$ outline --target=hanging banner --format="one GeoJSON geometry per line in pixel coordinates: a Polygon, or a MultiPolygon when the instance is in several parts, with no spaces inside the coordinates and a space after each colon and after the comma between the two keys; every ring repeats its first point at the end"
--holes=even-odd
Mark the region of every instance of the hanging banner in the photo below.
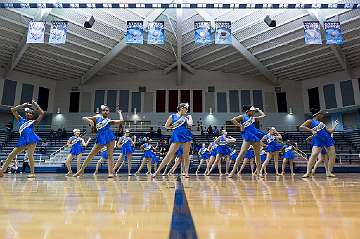
{"type": "Polygon", "coordinates": [[[68,26],[68,22],[64,21],[52,21],[51,24],[49,40],[50,45],[51,44],[64,44],[66,43],[66,39],[68,26]]]}
{"type": "Polygon", "coordinates": [[[144,37],[143,34],[143,21],[128,21],[127,24],[127,32],[125,38],[126,45],[127,44],[143,44],[144,37]]]}
{"type": "Polygon", "coordinates": [[[326,37],[326,44],[343,44],[344,40],[340,25],[340,22],[324,22],[324,26],[326,37]]]}
{"type": "Polygon", "coordinates": [[[305,44],[322,44],[321,28],[320,23],[321,22],[311,21],[307,21],[305,22],[304,23],[304,36],[305,44]]]}
{"type": "Polygon", "coordinates": [[[204,21],[200,22],[194,22],[195,34],[195,40],[194,38],[195,44],[208,44],[212,43],[211,34],[211,25],[210,21],[204,21]]]}
{"type": "Polygon", "coordinates": [[[215,44],[232,44],[231,24],[231,22],[229,21],[218,21],[216,22],[215,23],[215,29],[216,27],[215,34],[215,44]]]}
{"type": "Polygon", "coordinates": [[[44,43],[44,42],[45,22],[39,22],[31,21],[33,22],[29,22],[28,32],[27,37],[27,43],[44,43]]]}
{"type": "Polygon", "coordinates": [[[148,38],[147,43],[150,44],[164,44],[165,42],[164,23],[163,21],[158,21],[160,22],[149,22],[148,29],[148,38]]]}

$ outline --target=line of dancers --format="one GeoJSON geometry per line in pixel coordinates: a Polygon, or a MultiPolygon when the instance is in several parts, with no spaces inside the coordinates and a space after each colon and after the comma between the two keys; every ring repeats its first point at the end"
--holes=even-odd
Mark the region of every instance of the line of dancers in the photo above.
{"type": "MultiPolygon", "coordinates": [[[[288,141],[284,144],[281,134],[273,127],[266,133],[256,128],[256,122],[262,120],[266,115],[263,111],[252,106],[243,106],[243,114],[231,119],[232,123],[240,129],[240,134],[243,140],[239,153],[235,147],[236,139],[230,136],[223,130],[221,136],[215,138],[207,147],[204,143],[198,153],[200,163],[195,173],[199,173],[202,165],[206,163],[205,175],[210,175],[216,167],[221,175],[221,162],[225,161],[225,173],[232,178],[235,174],[240,175],[249,161],[252,175],[261,177],[265,174],[270,160],[274,159],[275,171],[276,176],[285,174],[285,165],[289,160],[291,174],[294,174],[293,161],[297,153],[303,157],[296,145],[288,141]],[[278,164],[280,152],[283,152],[282,173],[278,173],[278,164]],[[231,162],[235,162],[230,172],[231,162]]],[[[124,135],[116,142],[111,126],[120,124],[124,121],[122,112],[118,110],[119,120],[109,118],[109,108],[105,105],[101,105],[101,114],[89,117],[83,117],[84,121],[90,125],[96,133],[95,143],[82,165],[80,162],[84,149],[89,143],[91,139],[84,140],[79,129],[73,129],[74,135],[67,142],[70,152],[65,162],[68,172],[65,176],[81,176],[89,163],[98,153],[102,156],[97,163],[95,174],[97,173],[101,164],[106,160],[108,165],[108,177],[113,177],[126,162],[128,166],[128,175],[131,176],[131,163],[136,137],[130,137],[130,131],[126,130],[124,135]],[[119,148],[121,152],[115,166],[113,161],[114,148],[119,148]],[[77,158],[77,172],[73,175],[71,167],[71,160],[77,158]]],[[[193,139],[191,128],[193,124],[192,116],[188,114],[189,103],[180,103],[177,108],[177,113],[169,115],[164,127],[172,132],[169,142],[169,150],[158,166],[160,160],[157,154],[157,149],[151,143],[151,139],[144,143],[141,147],[143,155],[140,167],[135,174],[139,174],[146,164],[148,169],[147,174],[151,173],[152,165],[155,165],[155,171],[151,177],[156,177],[164,170],[163,175],[174,173],[177,168],[181,166],[183,175],[189,178],[190,150],[193,139]]],[[[302,177],[311,177],[320,163],[324,162],[327,176],[334,177],[333,170],[335,159],[335,151],[334,140],[332,136],[338,122],[336,121],[334,126],[330,128],[324,124],[325,111],[316,111],[311,119],[306,121],[300,126],[300,130],[309,131],[312,135],[306,140],[312,144],[311,155],[307,164],[307,172],[302,177]]],[[[19,153],[26,151],[29,159],[30,167],[30,178],[35,177],[33,156],[36,146],[40,139],[34,131],[34,125],[39,124],[45,113],[34,100],[30,103],[25,103],[10,109],[18,123],[20,137],[17,145],[8,156],[0,170],[1,178],[11,162],[19,153]],[[19,109],[24,109],[25,117],[20,117],[19,109]],[[38,116],[35,120],[35,111],[38,111],[38,116]]]]}

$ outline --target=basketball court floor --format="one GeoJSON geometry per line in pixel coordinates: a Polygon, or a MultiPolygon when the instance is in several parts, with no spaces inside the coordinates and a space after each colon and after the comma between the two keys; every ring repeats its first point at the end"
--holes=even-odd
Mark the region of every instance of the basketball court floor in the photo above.
{"type": "Polygon", "coordinates": [[[94,176],[89,174],[81,178],[66,178],[61,174],[39,174],[35,180],[28,180],[25,175],[8,175],[0,180],[0,238],[130,238],[222,238],[327,238],[359,238],[360,228],[360,178],[354,174],[339,174],[337,178],[328,179],[321,175],[305,180],[297,176],[276,177],[272,176],[259,180],[246,175],[240,178],[231,179],[217,176],[208,177],[200,176],[192,176],[189,180],[177,176],[152,179],[146,176],[134,177],[120,176],[114,179],[107,179],[105,175],[94,176]]]}

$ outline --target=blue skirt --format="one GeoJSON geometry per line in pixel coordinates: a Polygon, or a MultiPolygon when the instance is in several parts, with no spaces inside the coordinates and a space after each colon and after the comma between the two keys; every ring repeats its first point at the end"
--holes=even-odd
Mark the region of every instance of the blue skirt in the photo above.
{"type": "Polygon", "coordinates": [[[144,150],[143,158],[151,158],[155,155],[154,154],[151,150],[146,150],[145,152],[144,150]]]}
{"type": "Polygon", "coordinates": [[[255,157],[254,154],[255,153],[251,150],[248,150],[245,154],[244,158],[249,159],[251,159],[255,157]]]}
{"type": "Polygon", "coordinates": [[[159,158],[154,154],[152,158],[151,156],[151,163],[153,164],[157,164],[159,162],[159,158]]]}
{"type": "Polygon", "coordinates": [[[73,146],[70,151],[70,154],[74,156],[78,156],[78,155],[83,153],[84,152],[84,148],[81,146],[73,146]]]}
{"type": "Polygon", "coordinates": [[[210,156],[212,157],[216,157],[217,153],[217,148],[216,148],[212,150],[210,156]]]}
{"type": "Polygon", "coordinates": [[[183,149],[178,149],[176,152],[176,157],[182,157],[183,153],[183,149]]]}
{"type": "Polygon", "coordinates": [[[265,161],[267,157],[266,154],[264,154],[260,156],[262,162],[264,162],[265,161]]]}
{"type": "Polygon", "coordinates": [[[219,145],[217,148],[217,154],[219,154],[223,156],[227,156],[230,155],[231,151],[231,149],[226,145],[219,145]]]}
{"type": "Polygon", "coordinates": [[[210,157],[210,152],[207,152],[205,153],[201,155],[200,154],[200,159],[204,160],[208,160],[210,157]]]}
{"type": "Polygon", "coordinates": [[[132,154],[134,151],[133,147],[131,146],[127,146],[123,145],[121,149],[121,153],[124,155],[132,154]]]}
{"type": "Polygon", "coordinates": [[[191,131],[188,128],[182,127],[175,129],[172,133],[170,140],[171,143],[184,143],[191,142],[192,140],[192,135],[191,131]]]}
{"type": "Polygon", "coordinates": [[[263,137],[263,136],[267,134],[265,133],[260,130],[256,128],[255,129],[249,130],[245,130],[241,132],[241,135],[244,141],[245,140],[247,142],[259,142],[263,137]]]}
{"type": "Polygon", "coordinates": [[[38,143],[42,140],[33,132],[29,133],[22,133],[24,134],[19,137],[16,147],[22,148],[23,147],[27,147],[25,146],[38,143]]]}
{"type": "Polygon", "coordinates": [[[282,157],[289,160],[293,160],[295,157],[295,155],[293,151],[289,151],[284,153],[284,157],[282,157]]]}
{"type": "Polygon", "coordinates": [[[108,158],[108,152],[106,151],[102,152],[101,151],[101,156],[102,158],[107,160],[108,158]]]}
{"type": "Polygon", "coordinates": [[[96,139],[95,143],[98,145],[107,145],[113,141],[114,141],[116,137],[110,128],[106,129],[105,129],[97,133],[96,138],[96,139]]]}
{"type": "Polygon", "coordinates": [[[317,134],[312,138],[312,142],[313,146],[320,147],[329,147],[334,146],[335,142],[333,138],[327,133],[323,134],[317,134]]]}
{"type": "Polygon", "coordinates": [[[236,160],[238,156],[238,154],[234,154],[230,156],[230,160],[235,161],[236,161],[236,160]]]}
{"type": "Polygon", "coordinates": [[[267,151],[271,153],[274,152],[280,151],[281,150],[283,146],[281,144],[275,143],[270,143],[272,144],[268,144],[267,147],[267,151]]]}

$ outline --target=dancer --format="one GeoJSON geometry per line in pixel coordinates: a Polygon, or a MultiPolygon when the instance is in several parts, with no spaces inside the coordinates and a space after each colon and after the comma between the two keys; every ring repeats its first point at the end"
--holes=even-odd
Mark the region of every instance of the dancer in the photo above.
{"type": "Polygon", "coordinates": [[[295,175],[294,170],[294,159],[295,157],[294,148],[293,144],[292,146],[288,140],[287,143],[284,147],[284,153],[282,165],[282,170],[281,175],[285,175],[286,162],[289,161],[290,168],[291,174],[291,175],[295,175]]]}
{"type": "Polygon", "coordinates": [[[233,177],[237,169],[239,164],[243,159],[247,151],[252,144],[255,156],[256,170],[256,175],[260,175],[260,169],[261,165],[260,160],[260,150],[261,144],[260,142],[265,133],[255,127],[255,121],[267,116],[259,109],[252,106],[243,106],[243,110],[245,113],[236,117],[231,120],[234,125],[240,127],[241,134],[243,141],[238,157],[233,167],[232,171],[229,175],[229,177],[233,177]],[[258,111],[259,115],[255,116],[258,111]]]}
{"type": "Polygon", "coordinates": [[[250,146],[246,153],[244,157],[244,159],[239,171],[238,172],[238,176],[240,176],[242,171],[246,165],[248,161],[249,163],[250,161],[251,173],[253,176],[254,174],[254,156],[255,158],[254,154],[253,147],[251,144],[250,146]]]}
{"type": "Polygon", "coordinates": [[[192,134],[189,128],[193,123],[191,115],[187,115],[189,104],[187,103],[181,103],[177,108],[178,113],[170,115],[165,125],[165,128],[173,130],[171,138],[171,144],[168,152],[156,171],[152,176],[154,177],[158,175],[160,172],[166,165],[169,161],[173,159],[176,151],[182,144],[183,146],[184,153],[183,158],[185,166],[185,177],[189,177],[188,171],[189,169],[189,156],[190,148],[192,141],[192,134]]]}
{"type": "Polygon", "coordinates": [[[261,169],[260,171],[260,175],[264,167],[267,167],[268,164],[271,159],[274,159],[275,175],[278,176],[280,175],[278,171],[278,167],[279,153],[283,147],[278,141],[282,139],[282,136],[277,131],[274,127],[273,127],[269,129],[268,134],[265,135],[262,139],[262,141],[266,141],[267,145],[267,158],[263,164],[261,169]]]}
{"type": "Polygon", "coordinates": [[[201,148],[200,149],[198,153],[200,160],[200,162],[198,166],[196,171],[196,175],[197,175],[204,161],[205,161],[206,164],[208,164],[208,161],[210,157],[210,153],[208,148],[207,148],[205,143],[203,143],[201,148]]]}
{"type": "Polygon", "coordinates": [[[71,176],[73,175],[71,167],[71,162],[73,158],[77,158],[77,171],[79,170],[81,166],[81,162],[82,154],[84,151],[84,147],[87,147],[91,139],[90,137],[85,143],[85,140],[81,137],[80,136],[81,132],[80,129],[75,129],[73,130],[74,136],[70,137],[68,141],[67,142],[67,147],[71,147],[70,152],[67,157],[65,164],[67,166],[68,172],[65,176],[71,176]]]}
{"type": "Polygon", "coordinates": [[[151,169],[152,163],[154,160],[154,158],[157,158],[155,153],[154,152],[154,147],[151,145],[149,140],[147,139],[145,143],[140,147],[143,152],[144,150],[144,153],[142,159],[143,159],[140,166],[135,174],[136,175],[140,174],[141,171],[145,164],[147,164],[147,168],[148,170],[146,174],[151,174],[151,169]]]}
{"type": "Polygon", "coordinates": [[[323,121],[326,113],[328,113],[324,111],[318,111],[317,113],[313,114],[312,119],[305,121],[300,127],[300,129],[306,131],[311,132],[313,136],[312,141],[312,152],[309,160],[307,166],[307,172],[302,176],[305,178],[311,176],[311,171],[318,156],[322,148],[325,148],[328,154],[329,159],[328,166],[328,171],[326,176],[331,177],[336,177],[332,172],[335,161],[335,145],[334,147],[335,142],[331,135],[334,131],[339,122],[336,119],[335,124],[332,128],[327,128],[323,121]]]}
{"type": "MultiPolygon", "coordinates": [[[[213,163],[215,160],[217,154],[217,150],[218,144],[215,142],[216,138],[215,136],[214,141],[210,143],[208,148],[210,153],[210,157],[208,161],[206,169],[204,175],[208,176],[209,174],[210,168],[213,164],[213,163]]],[[[219,166],[219,171],[221,171],[221,170],[219,166]]],[[[218,164],[221,166],[219,162],[218,164]]]]}
{"type": "Polygon", "coordinates": [[[34,158],[33,156],[36,148],[36,144],[41,140],[34,131],[34,125],[39,124],[43,117],[44,117],[45,113],[41,108],[36,101],[32,100],[32,103],[26,103],[10,108],[13,115],[18,122],[19,130],[20,138],[19,136],[18,142],[16,146],[8,156],[0,170],[0,177],[2,177],[6,171],[9,165],[16,156],[22,152],[26,151],[29,159],[30,167],[30,173],[27,178],[35,178],[34,167],[34,158]],[[27,107],[32,107],[36,108],[40,115],[34,120],[34,110],[27,107]],[[24,108],[25,112],[25,118],[21,117],[18,111],[20,108],[24,108]]]}
{"type": "Polygon", "coordinates": [[[119,164],[123,164],[123,159],[126,155],[126,158],[128,166],[128,176],[131,176],[131,165],[132,153],[134,152],[134,148],[136,140],[136,136],[133,136],[133,138],[130,137],[130,130],[126,128],[125,135],[121,137],[120,138],[118,142],[116,147],[121,148],[121,152],[117,161],[115,165],[113,170],[116,171],[116,169],[121,165],[119,164]]]}
{"type": "Polygon", "coordinates": [[[228,145],[229,143],[233,143],[236,142],[236,139],[230,136],[228,136],[226,131],[224,130],[222,130],[222,135],[218,137],[214,142],[218,144],[216,157],[214,162],[208,174],[210,174],[216,165],[220,164],[219,173],[221,175],[222,175],[221,168],[221,159],[222,157],[225,158],[226,168],[226,175],[228,175],[229,168],[230,164],[230,157],[231,149],[228,145]]]}
{"type": "Polygon", "coordinates": [[[107,105],[103,105],[99,108],[101,108],[101,115],[97,115],[90,117],[83,117],[83,120],[87,121],[93,128],[96,128],[96,137],[95,144],[87,157],[81,167],[74,176],[79,176],[83,174],[85,169],[89,163],[94,157],[95,155],[99,153],[101,149],[105,146],[107,147],[108,157],[108,178],[114,177],[113,164],[113,153],[115,142],[115,136],[111,129],[110,125],[118,125],[123,122],[123,118],[122,113],[119,109],[118,113],[119,115],[119,120],[113,120],[109,118],[109,109],[107,105]]]}
{"type": "Polygon", "coordinates": [[[93,175],[96,175],[98,172],[100,167],[104,161],[108,160],[108,156],[107,147],[103,147],[100,152],[100,156],[101,156],[99,160],[97,162],[95,171],[93,175]]]}

